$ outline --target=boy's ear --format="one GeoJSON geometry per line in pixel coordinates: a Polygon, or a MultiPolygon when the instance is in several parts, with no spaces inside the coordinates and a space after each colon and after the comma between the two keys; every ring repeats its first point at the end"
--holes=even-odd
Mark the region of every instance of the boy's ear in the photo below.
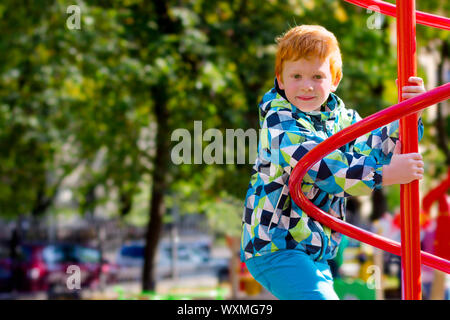
{"type": "Polygon", "coordinates": [[[282,90],[286,89],[284,88],[284,84],[282,82],[282,77],[278,74],[276,74],[276,76],[279,88],[282,90]]]}
{"type": "Polygon", "coordinates": [[[336,77],[331,87],[331,92],[335,92],[337,89],[342,77],[341,75],[336,75],[336,77]]]}

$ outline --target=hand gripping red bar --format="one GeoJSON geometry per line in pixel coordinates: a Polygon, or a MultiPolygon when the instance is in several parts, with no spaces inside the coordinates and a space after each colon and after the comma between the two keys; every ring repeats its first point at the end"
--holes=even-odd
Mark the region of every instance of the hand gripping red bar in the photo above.
{"type": "MultiPolygon", "coordinates": [[[[343,0],[349,3],[365,8],[367,8],[380,13],[394,17],[396,17],[396,6],[392,4],[383,1],[375,0],[343,0]]],[[[442,29],[450,30],[450,19],[448,18],[419,11],[416,11],[416,23],[442,29]]]]}
{"type": "MultiPolygon", "coordinates": [[[[378,112],[348,127],[333,135],[318,145],[306,154],[294,168],[290,178],[289,185],[291,195],[296,204],[306,213],[311,217],[334,230],[350,237],[386,251],[396,255],[401,256],[401,247],[400,243],[367,231],[347,223],[328,214],[311,203],[301,191],[301,181],[309,169],[318,161],[336,149],[352,141],[358,137],[405,116],[419,111],[439,102],[444,101],[450,98],[450,82],[418,96],[404,101],[400,103],[378,112]]],[[[421,263],[450,274],[450,261],[428,253],[421,251],[421,263]]]]}
{"type": "MultiPolygon", "coordinates": [[[[415,180],[407,184],[400,185],[401,215],[401,235],[402,251],[401,255],[402,279],[402,298],[408,300],[419,300],[422,298],[420,240],[420,220],[419,181],[415,180]]],[[[402,94],[402,88],[409,84],[408,79],[412,76],[417,76],[416,55],[416,35],[415,0],[397,0],[396,4],[397,48],[398,72],[398,92],[399,102],[403,101],[402,94]]],[[[417,124],[418,118],[417,114],[411,114],[400,119],[399,136],[402,146],[402,153],[418,153],[418,137],[417,124]]]]}

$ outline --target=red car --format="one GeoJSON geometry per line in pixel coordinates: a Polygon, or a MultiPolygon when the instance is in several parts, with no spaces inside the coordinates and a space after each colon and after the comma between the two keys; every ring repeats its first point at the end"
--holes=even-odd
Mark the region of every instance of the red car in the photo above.
{"type": "Polygon", "coordinates": [[[3,277],[0,277],[0,290],[5,291],[10,291],[14,288],[19,292],[27,292],[46,291],[50,292],[59,291],[69,291],[76,292],[78,282],[80,289],[94,289],[98,287],[100,283],[101,276],[103,276],[106,282],[110,282],[114,281],[114,266],[109,264],[101,259],[100,251],[95,248],[69,243],[46,244],[35,243],[20,245],[17,254],[17,258],[14,263],[10,257],[0,256],[0,274],[3,269],[3,277]]]}

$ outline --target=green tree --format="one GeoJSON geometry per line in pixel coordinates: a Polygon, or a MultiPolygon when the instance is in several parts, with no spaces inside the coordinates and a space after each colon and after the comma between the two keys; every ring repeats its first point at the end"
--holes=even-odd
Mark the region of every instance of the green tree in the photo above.
{"type": "Polygon", "coordinates": [[[144,162],[151,152],[138,146],[143,129],[149,127],[149,94],[133,84],[148,81],[151,68],[128,56],[128,51],[132,43],[125,37],[121,14],[115,9],[81,5],[81,29],[69,30],[65,22],[70,16],[66,13],[67,5],[64,1],[47,1],[43,3],[18,3],[14,1],[4,1],[0,7],[2,36],[0,42],[2,60],[7,62],[1,66],[0,112],[1,126],[0,136],[2,166],[0,170],[2,195],[0,201],[1,215],[30,214],[40,216],[51,206],[63,179],[77,169],[81,169],[79,188],[75,189],[82,213],[104,199],[92,200],[92,190],[102,184],[107,190],[119,188],[121,209],[123,214],[130,210],[130,199],[142,175],[151,173],[151,167],[144,162]],[[95,163],[102,154],[101,165],[95,163]]]}

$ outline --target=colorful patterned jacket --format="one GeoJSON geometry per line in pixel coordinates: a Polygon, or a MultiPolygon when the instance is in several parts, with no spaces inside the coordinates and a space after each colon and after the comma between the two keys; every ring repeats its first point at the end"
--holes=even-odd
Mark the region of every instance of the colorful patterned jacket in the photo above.
{"type": "MultiPolygon", "coordinates": [[[[355,110],[347,109],[339,97],[331,93],[319,112],[303,112],[287,101],[284,91],[279,88],[275,78],[275,87],[265,94],[259,106],[261,128],[259,135],[258,154],[252,173],[245,200],[242,225],[241,250],[241,260],[244,261],[250,258],[283,249],[295,249],[302,250],[313,256],[315,260],[331,260],[336,254],[341,235],[311,218],[300,209],[291,198],[288,184],[291,171],[302,157],[318,144],[337,132],[362,119],[355,110]]],[[[382,178],[382,166],[389,163],[399,134],[398,120],[359,138],[331,153],[313,166],[303,179],[302,190],[313,203],[326,212],[345,221],[346,197],[370,194],[374,188],[381,188],[382,178]]],[[[423,134],[423,124],[419,119],[419,140],[423,134]]]]}

